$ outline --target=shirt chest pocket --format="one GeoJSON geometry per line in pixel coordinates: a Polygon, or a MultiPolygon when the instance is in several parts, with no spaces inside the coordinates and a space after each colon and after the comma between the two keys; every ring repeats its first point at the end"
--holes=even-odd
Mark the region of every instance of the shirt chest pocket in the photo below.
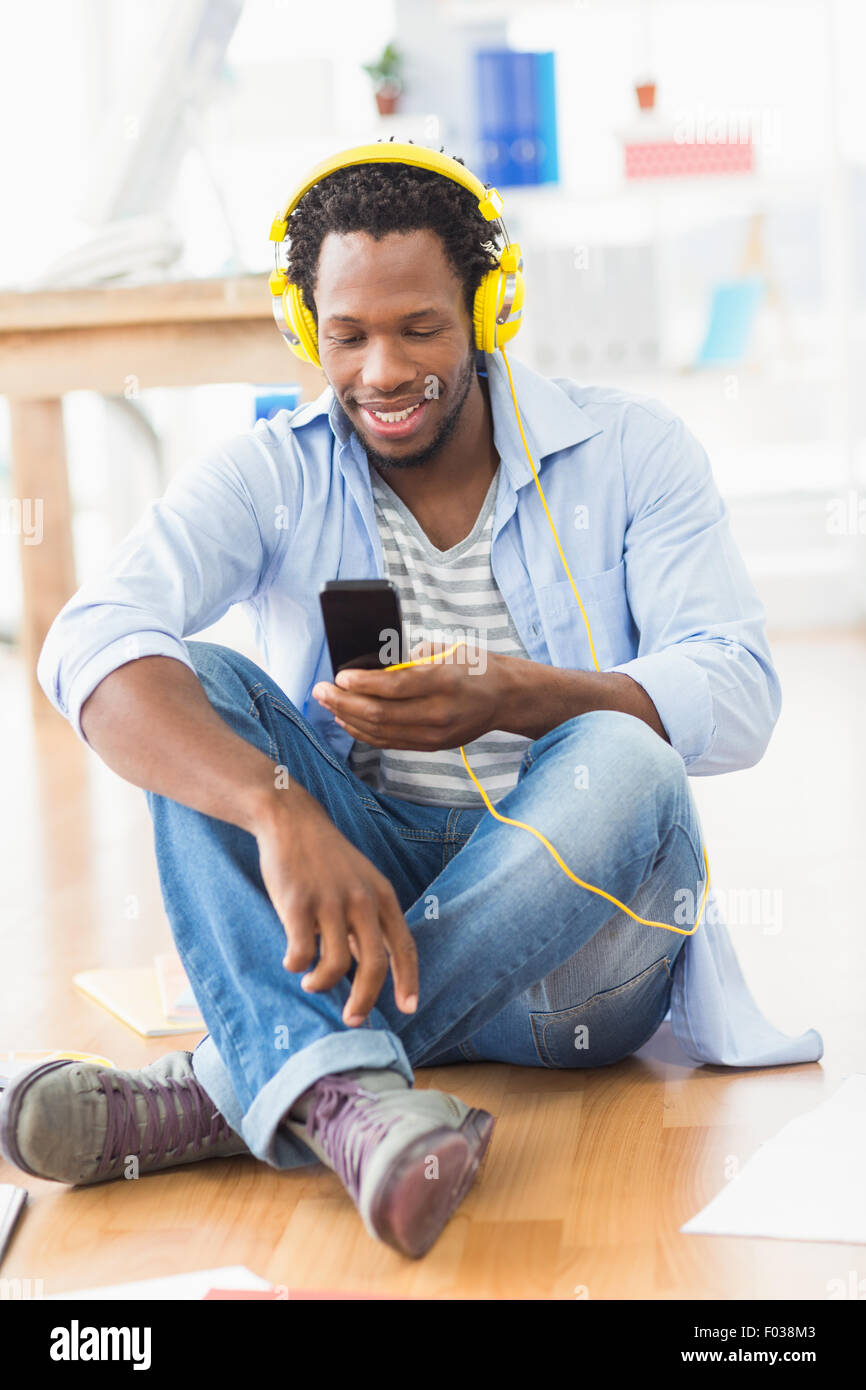
{"type": "MultiPolygon", "coordinates": [[[[632,658],[636,652],[636,631],[626,595],[625,564],[624,560],[612,569],[589,575],[574,575],[574,583],[586,612],[600,669],[605,670],[632,658]]],[[[553,664],[564,669],[595,669],[585,622],[568,577],[536,590],[537,602],[553,664]]]]}

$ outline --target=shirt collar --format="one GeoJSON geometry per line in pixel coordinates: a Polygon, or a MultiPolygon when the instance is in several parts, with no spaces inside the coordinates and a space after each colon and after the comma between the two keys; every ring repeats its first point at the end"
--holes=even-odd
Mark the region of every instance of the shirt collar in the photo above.
{"type": "MultiPolygon", "coordinates": [[[[518,360],[508,359],[526,440],[536,466],[546,457],[577,444],[601,432],[603,427],[595,422],[585,410],[576,404],[556,382],[540,375],[518,360]]],[[[505,362],[500,352],[486,353],[479,350],[476,357],[478,371],[487,375],[494,429],[494,444],[516,489],[533,479],[518,427],[505,362]]],[[[352,424],[329,385],[317,399],[299,408],[292,419],[292,429],[301,427],[326,413],[333,434],[343,448],[353,442],[361,458],[363,451],[352,424]]]]}

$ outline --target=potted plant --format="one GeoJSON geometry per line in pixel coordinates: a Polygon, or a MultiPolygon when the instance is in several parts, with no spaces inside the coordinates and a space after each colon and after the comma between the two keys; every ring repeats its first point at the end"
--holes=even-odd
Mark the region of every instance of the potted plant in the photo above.
{"type": "Polygon", "coordinates": [[[401,78],[403,58],[390,41],[375,62],[362,65],[374,84],[377,106],[380,115],[393,114],[403,86],[401,78]]]}

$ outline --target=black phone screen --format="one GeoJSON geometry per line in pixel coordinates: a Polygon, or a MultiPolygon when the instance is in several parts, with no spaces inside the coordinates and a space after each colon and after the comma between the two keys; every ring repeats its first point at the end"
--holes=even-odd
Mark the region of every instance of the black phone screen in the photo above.
{"type": "Polygon", "coordinates": [[[391,581],[382,579],[328,581],[320,592],[320,600],[334,676],[344,667],[384,668],[402,661],[402,626],[398,592],[391,581]]]}

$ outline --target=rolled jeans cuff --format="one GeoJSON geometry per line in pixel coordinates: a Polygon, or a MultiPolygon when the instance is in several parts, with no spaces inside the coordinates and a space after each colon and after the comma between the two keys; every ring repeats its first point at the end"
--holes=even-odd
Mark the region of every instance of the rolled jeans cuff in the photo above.
{"type": "Polygon", "coordinates": [[[193,1053],[193,1071],[219,1111],[256,1157],[280,1169],[317,1161],[314,1153],[288,1130],[279,1126],[298,1097],[324,1075],[356,1068],[386,1068],[398,1071],[412,1087],[415,1079],[404,1048],[397,1035],[387,1031],[360,1028],[323,1036],[292,1056],[258,1093],[245,1115],[242,1111],[225,1066],[210,1035],[202,1039],[193,1053]]]}

